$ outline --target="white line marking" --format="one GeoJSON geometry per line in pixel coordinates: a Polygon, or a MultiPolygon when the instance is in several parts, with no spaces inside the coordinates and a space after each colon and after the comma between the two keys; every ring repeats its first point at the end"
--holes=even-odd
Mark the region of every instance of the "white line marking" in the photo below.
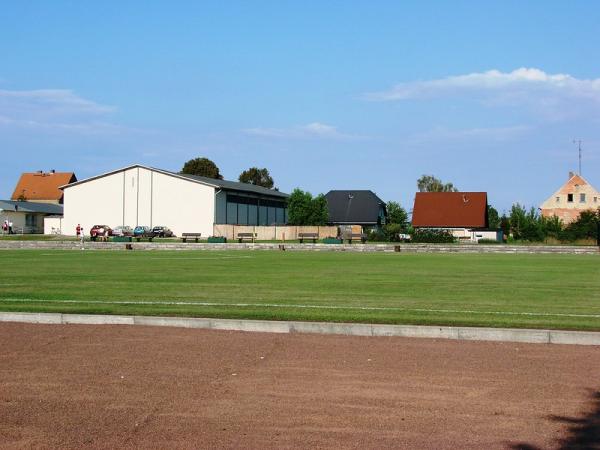
{"type": "Polygon", "coordinates": [[[53,300],[33,299],[11,298],[1,298],[0,302],[24,302],[51,303],[84,304],[104,304],[127,305],[163,305],[186,306],[210,306],[233,307],[254,307],[277,308],[323,309],[336,310],[388,311],[413,312],[446,313],[458,313],[490,315],[516,315],[525,316],[558,317],[600,318],[600,314],[547,313],[527,312],[493,311],[459,310],[447,309],[405,308],[398,307],[354,306],[318,305],[288,304],[237,303],[167,301],[113,301],[91,300],[53,300]]]}

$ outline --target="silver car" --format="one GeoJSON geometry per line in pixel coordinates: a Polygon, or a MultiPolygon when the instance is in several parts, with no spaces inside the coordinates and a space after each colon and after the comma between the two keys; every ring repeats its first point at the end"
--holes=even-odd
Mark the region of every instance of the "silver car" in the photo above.
{"type": "Polygon", "coordinates": [[[112,231],[112,235],[115,236],[131,236],[133,235],[133,231],[131,227],[127,226],[116,226],[112,231]]]}

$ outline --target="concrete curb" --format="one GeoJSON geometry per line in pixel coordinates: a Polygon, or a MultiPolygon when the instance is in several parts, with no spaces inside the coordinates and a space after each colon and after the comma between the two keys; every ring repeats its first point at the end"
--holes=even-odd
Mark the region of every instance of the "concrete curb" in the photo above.
{"type": "Polygon", "coordinates": [[[253,332],[284,333],[304,333],[357,336],[386,336],[461,340],[580,345],[600,345],[600,332],[587,332],[552,330],[462,327],[372,324],[286,321],[251,320],[140,316],[40,313],[0,312],[0,322],[12,322],[50,324],[94,324],[160,326],[253,332]]]}
{"type": "MultiPolygon", "coordinates": [[[[279,251],[356,252],[372,253],[376,252],[395,253],[459,253],[480,254],[484,253],[509,254],[591,254],[600,255],[600,248],[595,246],[519,245],[449,244],[379,244],[375,243],[357,244],[342,244],[332,245],[319,243],[315,244],[307,243],[303,244],[295,243],[227,243],[223,244],[215,243],[192,243],[170,242],[166,243],[134,242],[129,244],[134,251],[168,250],[173,251],[199,250],[222,251],[236,250],[279,251]]],[[[16,241],[0,240],[0,250],[33,249],[58,250],[81,250],[81,244],[76,241],[16,241]]],[[[84,246],[86,250],[126,251],[126,244],[118,242],[86,242],[84,246]]]]}

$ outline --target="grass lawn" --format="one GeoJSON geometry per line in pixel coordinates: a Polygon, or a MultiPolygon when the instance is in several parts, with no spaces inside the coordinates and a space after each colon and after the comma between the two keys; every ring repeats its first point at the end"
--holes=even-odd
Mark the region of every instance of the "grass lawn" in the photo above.
{"type": "Polygon", "coordinates": [[[246,251],[152,251],[142,252],[108,251],[2,250],[0,254],[0,310],[157,315],[178,315],[210,317],[297,320],[548,328],[600,330],[600,257],[593,255],[433,254],[246,251]]]}

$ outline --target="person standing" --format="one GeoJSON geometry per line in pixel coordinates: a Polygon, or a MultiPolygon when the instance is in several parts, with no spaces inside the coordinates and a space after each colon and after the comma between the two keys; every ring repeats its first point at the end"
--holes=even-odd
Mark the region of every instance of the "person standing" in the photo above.
{"type": "Polygon", "coordinates": [[[5,220],[2,224],[2,228],[3,234],[9,233],[8,232],[8,220],[5,220]]]}
{"type": "Polygon", "coordinates": [[[79,230],[78,235],[80,239],[81,247],[82,250],[84,250],[84,229],[78,225],[79,230]]]}
{"type": "Polygon", "coordinates": [[[14,234],[13,229],[13,223],[14,222],[10,221],[9,220],[8,225],[9,234],[14,234]]]}
{"type": "Polygon", "coordinates": [[[81,234],[82,230],[81,226],[80,225],[79,223],[76,227],[76,234],[77,238],[79,238],[81,234]]]}

